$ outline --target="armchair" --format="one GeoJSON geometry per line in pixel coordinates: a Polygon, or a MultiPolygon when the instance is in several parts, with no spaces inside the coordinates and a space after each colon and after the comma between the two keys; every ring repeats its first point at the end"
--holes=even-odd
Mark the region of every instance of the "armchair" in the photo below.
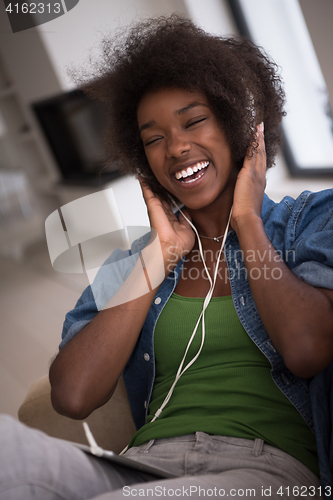
{"type": "MultiPolygon", "coordinates": [[[[27,425],[38,429],[54,437],[80,443],[87,444],[81,420],[75,420],[59,415],[52,407],[50,395],[51,390],[48,376],[46,375],[35,382],[31,387],[24,401],[20,407],[18,413],[19,420],[27,425]]],[[[104,448],[119,453],[128,443],[136,430],[132,417],[127,397],[125,386],[122,378],[121,378],[111,399],[103,406],[95,411],[86,419],[98,444],[104,448]]]]}

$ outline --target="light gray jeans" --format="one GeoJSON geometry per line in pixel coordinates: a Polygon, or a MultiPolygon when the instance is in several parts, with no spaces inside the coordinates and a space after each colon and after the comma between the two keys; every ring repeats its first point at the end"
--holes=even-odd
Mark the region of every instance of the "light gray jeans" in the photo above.
{"type": "Polygon", "coordinates": [[[85,499],[104,500],[116,500],[139,497],[156,499],[174,497],[197,499],[231,497],[238,499],[246,497],[285,500],[302,497],[320,498],[320,484],[318,478],[297,460],[284,452],[263,443],[261,439],[251,440],[209,435],[202,432],[170,439],[158,439],[126,451],[126,457],[166,470],[182,477],[174,479],[158,479],[154,476],[111,464],[103,460],[86,454],[70,444],[50,437],[34,429],[30,429],[8,416],[0,416],[0,500],[81,500],[85,499]]]}

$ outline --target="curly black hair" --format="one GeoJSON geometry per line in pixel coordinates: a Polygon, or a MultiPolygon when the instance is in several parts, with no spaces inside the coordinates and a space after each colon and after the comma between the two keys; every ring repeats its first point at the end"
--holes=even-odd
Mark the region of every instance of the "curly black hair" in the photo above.
{"type": "Polygon", "coordinates": [[[92,97],[103,101],[107,107],[110,123],[108,128],[106,142],[109,162],[116,160],[121,170],[127,173],[142,173],[155,193],[165,197],[166,192],[156,179],[147,162],[137,123],[137,107],[143,96],[149,92],[171,87],[200,91],[205,95],[210,106],[226,136],[236,167],[241,168],[250,143],[254,140],[256,125],[263,121],[265,126],[265,138],[268,169],[274,164],[274,158],[280,145],[280,125],[283,114],[284,94],[276,66],[263,51],[246,38],[238,37],[228,38],[211,35],[198,27],[189,19],[179,14],[172,15],[149,19],[116,32],[114,36],[106,36],[102,42],[102,59],[92,63],[94,80],[84,84],[84,90],[92,97]]]}

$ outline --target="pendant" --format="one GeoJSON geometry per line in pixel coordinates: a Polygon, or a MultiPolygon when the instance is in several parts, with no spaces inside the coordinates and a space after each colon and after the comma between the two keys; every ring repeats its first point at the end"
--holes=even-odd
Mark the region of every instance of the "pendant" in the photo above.
{"type": "Polygon", "coordinates": [[[219,242],[220,241],[219,238],[215,237],[214,238],[213,237],[214,241],[219,242]]]}

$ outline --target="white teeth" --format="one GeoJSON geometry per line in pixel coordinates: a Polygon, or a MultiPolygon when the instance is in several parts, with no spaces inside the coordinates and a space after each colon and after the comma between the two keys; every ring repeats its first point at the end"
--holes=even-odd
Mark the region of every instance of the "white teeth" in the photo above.
{"type": "Polygon", "coordinates": [[[193,179],[187,180],[182,181],[185,183],[191,183],[196,181],[201,178],[204,174],[204,172],[200,173],[199,173],[197,177],[193,179]]]}
{"type": "Polygon", "coordinates": [[[204,168],[208,167],[209,163],[209,161],[205,161],[207,162],[199,162],[191,168],[192,167],[189,167],[185,170],[180,171],[175,173],[175,176],[177,180],[180,180],[181,178],[185,178],[192,175],[197,172],[203,169],[204,168]]]}

